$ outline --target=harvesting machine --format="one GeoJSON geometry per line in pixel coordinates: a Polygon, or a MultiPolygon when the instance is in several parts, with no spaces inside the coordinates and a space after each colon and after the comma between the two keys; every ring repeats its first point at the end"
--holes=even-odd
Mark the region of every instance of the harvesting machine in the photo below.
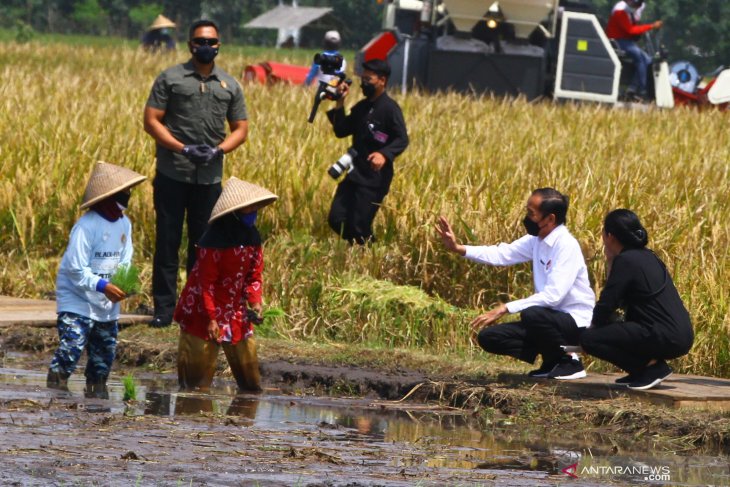
{"type": "MultiPolygon", "coordinates": [[[[522,95],[530,100],[545,96],[564,99],[617,103],[622,70],[619,56],[590,7],[577,1],[536,0],[393,0],[387,4],[382,31],[359,51],[359,61],[375,58],[388,59],[392,67],[391,84],[404,90],[412,85],[431,91],[449,90],[500,95],[522,95]]],[[[668,65],[663,61],[655,64],[654,80],[657,105],[665,107],[674,106],[668,65]]]]}

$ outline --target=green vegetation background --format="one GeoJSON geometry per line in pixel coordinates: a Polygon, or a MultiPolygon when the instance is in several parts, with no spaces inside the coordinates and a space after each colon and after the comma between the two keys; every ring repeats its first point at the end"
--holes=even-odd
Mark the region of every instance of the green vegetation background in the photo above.
{"type": "MultiPolygon", "coordinates": [[[[681,370],[730,376],[729,313],[730,184],[728,177],[730,154],[727,114],[711,111],[628,111],[588,105],[579,106],[455,95],[397,94],[410,129],[411,147],[397,162],[395,182],[375,223],[380,242],[369,248],[351,248],[336,239],[327,226],[326,216],[335,186],[325,170],[347,147],[348,141],[335,139],[322,112],[312,125],[305,123],[313,93],[301,87],[252,85],[244,87],[250,116],[250,141],[226,157],[225,172],[264,185],[279,195],[281,200],[261,212],[260,227],[266,238],[265,294],[268,307],[282,308],[286,315],[273,318],[265,331],[274,336],[369,344],[379,347],[414,347],[436,354],[445,351],[474,355],[488,367],[491,359],[469,344],[468,320],[480,310],[532,292],[531,272],[528,265],[504,269],[481,267],[442,252],[432,230],[437,215],[444,214],[453,222],[460,238],[470,243],[509,241],[521,235],[525,200],[534,187],[555,186],[572,197],[568,225],[582,244],[596,291],[605,278],[600,233],[602,216],[616,207],[630,207],[642,217],[651,235],[650,246],[666,261],[696,325],[697,339],[692,354],[674,364],[681,370]]],[[[81,213],[78,208],[90,170],[97,159],[121,164],[153,177],[155,144],[142,130],[142,110],[152,81],[161,70],[188,57],[182,49],[165,56],[148,56],[131,43],[108,43],[78,36],[64,42],[42,38],[23,44],[6,41],[0,55],[0,259],[0,294],[43,298],[53,294],[56,270],[72,226],[81,213]]],[[[140,266],[143,292],[126,303],[128,311],[152,301],[148,295],[155,226],[150,182],[134,189],[129,212],[134,227],[135,264],[140,266]]],[[[227,46],[218,57],[219,65],[237,77],[245,65],[265,59],[306,63],[312,52],[227,46]]]]}

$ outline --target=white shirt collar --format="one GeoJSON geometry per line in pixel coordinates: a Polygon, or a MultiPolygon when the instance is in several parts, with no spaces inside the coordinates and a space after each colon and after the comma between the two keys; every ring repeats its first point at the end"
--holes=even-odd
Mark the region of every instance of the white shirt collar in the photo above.
{"type": "Polygon", "coordinates": [[[544,243],[550,247],[553,247],[558,238],[567,232],[567,229],[564,224],[560,224],[547,235],[542,241],[544,243]]]}

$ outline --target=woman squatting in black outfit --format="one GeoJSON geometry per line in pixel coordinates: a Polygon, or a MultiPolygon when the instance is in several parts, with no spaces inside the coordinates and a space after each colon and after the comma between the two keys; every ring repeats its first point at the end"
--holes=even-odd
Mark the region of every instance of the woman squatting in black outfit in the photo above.
{"type": "Polygon", "coordinates": [[[689,315],[664,264],[651,250],[647,249],[648,235],[635,213],[625,209],[617,209],[606,215],[602,235],[608,270],[608,278],[594,310],[591,326],[583,332],[580,341],[584,352],[611,363],[628,372],[626,376],[615,381],[619,384],[625,384],[632,389],[644,390],[652,388],[671,375],[672,369],[665,361],[686,355],[692,346],[694,335],[689,315]],[[613,314],[619,307],[625,311],[625,321],[617,321],[613,314]]]}

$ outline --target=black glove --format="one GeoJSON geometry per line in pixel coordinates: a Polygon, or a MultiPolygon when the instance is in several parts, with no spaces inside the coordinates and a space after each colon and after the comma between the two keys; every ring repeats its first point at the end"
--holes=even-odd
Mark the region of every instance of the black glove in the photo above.
{"type": "Polygon", "coordinates": [[[205,163],[208,163],[212,161],[223,154],[223,150],[219,147],[215,147],[213,148],[209,148],[211,149],[206,158],[205,163]]]}
{"type": "Polygon", "coordinates": [[[256,311],[250,308],[248,308],[246,312],[249,323],[250,322],[254,324],[258,325],[263,323],[263,317],[258,315],[256,311]]]}
{"type": "Polygon", "coordinates": [[[194,163],[199,164],[207,162],[212,158],[211,153],[214,149],[206,144],[199,144],[197,145],[187,145],[182,149],[181,153],[194,163]]]}

